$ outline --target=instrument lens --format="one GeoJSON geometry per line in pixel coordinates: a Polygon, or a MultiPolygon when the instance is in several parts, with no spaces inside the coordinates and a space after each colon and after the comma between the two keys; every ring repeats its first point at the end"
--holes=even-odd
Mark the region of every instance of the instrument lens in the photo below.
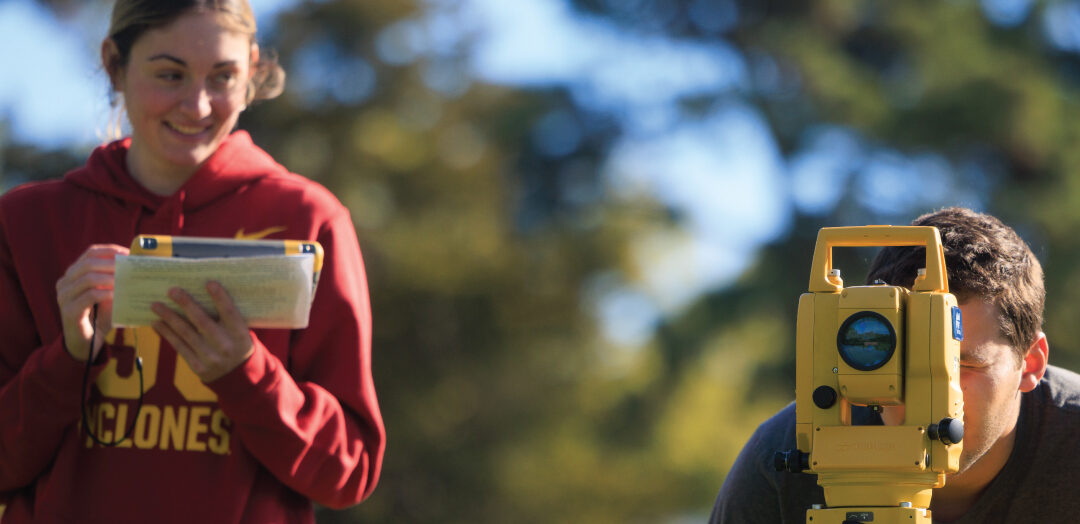
{"type": "Polygon", "coordinates": [[[896,337],[895,332],[890,322],[880,314],[869,311],[861,311],[847,318],[840,328],[837,339],[838,350],[843,360],[850,366],[858,370],[867,371],[878,369],[884,365],[891,359],[896,347],[896,337]]]}

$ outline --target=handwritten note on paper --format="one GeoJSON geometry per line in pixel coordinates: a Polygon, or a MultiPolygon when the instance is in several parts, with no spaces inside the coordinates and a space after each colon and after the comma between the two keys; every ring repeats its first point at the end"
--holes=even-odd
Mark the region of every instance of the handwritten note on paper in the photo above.
{"type": "Polygon", "coordinates": [[[230,295],[250,327],[271,328],[303,328],[307,326],[314,291],[312,282],[314,258],[311,254],[298,255],[216,258],[177,258],[146,256],[116,256],[113,314],[113,325],[117,327],[147,326],[159,318],[149,309],[152,302],[160,302],[183,314],[167,295],[168,288],[177,287],[184,289],[212,316],[217,317],[217,311],[205,288],[207,282],[215,280],[221,283],[230,295]]]}

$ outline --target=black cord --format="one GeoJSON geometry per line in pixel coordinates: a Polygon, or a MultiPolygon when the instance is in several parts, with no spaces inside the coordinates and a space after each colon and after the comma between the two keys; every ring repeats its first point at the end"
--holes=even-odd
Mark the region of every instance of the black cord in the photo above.
{"type": "Polygon", "coordinates": [[[92,308],[90,321],[92,325],[92,334],[90,342],[90,349],[87,359],[83,378],[81,396],[82,423],[88,434],[94,441],[100,445],[112,447],[118,445],[130,436],[135,426],[143,405],[144,383],[142,362],[141,357],[136,356],[135,363],[139,377],[139,394],[136,411],[123,436],[111,442],[106,442],[100,439],[90,425],[87,410],[87,400],[90,372],[94,358],[93,351],[96,335],[97,303],[92,308]]]}

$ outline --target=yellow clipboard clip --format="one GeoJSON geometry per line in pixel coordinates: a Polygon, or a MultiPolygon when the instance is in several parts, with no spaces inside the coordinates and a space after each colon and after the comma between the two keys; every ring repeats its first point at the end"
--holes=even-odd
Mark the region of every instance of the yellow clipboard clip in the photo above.
{"type": "Polygon", "coordinates": [[[310,254],[314,256],[312,290],[316,288],[323,263],[324,251],[319,242],[306,240],[245,240],[221,238],[174,236],[169,235],[137,235],[131,243],[130,255],[189,258],[234,257],[243,257],[281,255],[297,255],[310,254]]]}

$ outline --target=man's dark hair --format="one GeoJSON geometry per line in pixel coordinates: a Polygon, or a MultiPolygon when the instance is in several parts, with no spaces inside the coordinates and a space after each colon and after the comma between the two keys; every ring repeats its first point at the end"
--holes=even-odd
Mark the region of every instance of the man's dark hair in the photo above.
{"type": "MultiPolygon", "coordinates": [[[[934,226],[938,228],[943,246],[949,289],[961,304],[974,300],[982,300],[994,305],[997,311],[999,329],[1021,359],[1042,328],[1045,298],[1043,272],[1040,264],[1028,246],[1013,229],[992,216],[975,212],[969,209],[952,207],[920,216],[911,223],[917,226],[934,226]]],[[[919,268],[926,267],[925,247],[887,247],[882,249],[872,263],[867,278],[868,283],[879,279],[891,285],[912,287],[919,268]]]]}

